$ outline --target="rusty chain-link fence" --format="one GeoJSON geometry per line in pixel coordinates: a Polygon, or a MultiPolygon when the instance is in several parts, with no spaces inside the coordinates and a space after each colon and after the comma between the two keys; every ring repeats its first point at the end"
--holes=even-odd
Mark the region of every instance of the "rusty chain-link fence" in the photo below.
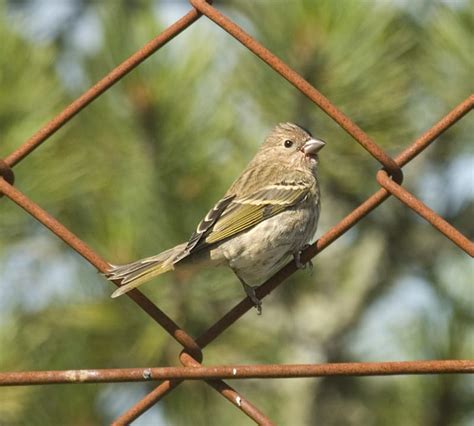
{"type": "MultiPolygon", "coordinates": [[[[23,160],[73,117],[146,59],[204,15],[226,31],[318,106],[358,142],[382,167],[375,176],[380,188],[303,252],[302,261],[308,261],[331,244],[392,195],[427,221],[447,238],[472,257],[474,253],[474,243],[402,186],[403,176],[402,168],[419,154],[452,125],[463,118],[474,107],[474,95],[470,95],[393,159],[361,129],[300,75],[205,0],[189,0],[194,8],[118,66],[50,121],[21,146],[0,162],[0,192],[40,222],[100,271],[105,272],[109,264],[83,241],[14,186],[13,167],[23,160]]],[[[113,422],[117,425],[129,424],[185,380],[202,380],[259,424],[273,424],[270,418],[223,380],[225,379],[312,377],[336,375],[359,376],[369,375],[474,373],[474,360],[434,360],[430,361],[293,365],[241,365],[208,367],[202,366],[203,355],[202,350],[250,309],[254,306],[247,297],[195,339],[142,293],[136,289],[126,294],[184,348],[178,358],[184,367],[140,368],[88,370],[10,372],[0,373],[0,386],[70,383],[160,381],[157,387],[113,422]]],[[[298,269],[291,262],[257,289],[257,296],[262,299],[298,269]]]]}

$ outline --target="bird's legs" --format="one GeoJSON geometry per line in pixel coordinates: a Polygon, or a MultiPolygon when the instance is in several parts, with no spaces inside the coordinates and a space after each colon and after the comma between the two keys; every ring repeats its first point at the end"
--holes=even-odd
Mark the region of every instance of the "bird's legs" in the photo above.
{"type": "Polygon", "coordinates": [[[257,315],[261,315],[262,311],[262,301],[257,297],[255,289],[259,287],[257,286],[251,286],[246,283],[239,277],[239,279],[243,287],[245,292],[254,305],[257,311],[257,315]]]}
{"type": "Polygon", "coordinates": [[[299,269],[304,269],[308,266],[311,273],[312,272],[313,266],[312,262],[310,259],[308,262],[304,263],[301,262],[301,255],[304,250],[309,247],[309,244],[304,245],[301,250],[296,251],[293,255],[296,266],[299,269]]]}
{"type": "MultiPolygon", "coordinates": [[[[259,286],[251,286],[247,284],[244,280],[238,277],[243,287],[245,292],[254,305],[257,311],[258,315],[261,315],[262,311],[262,301],[258,298],[256,294],[256,290],[259,286]]],[[[305,263],[301,263],[301,255],[304,250],[310,245],[308,243],[299,250],[293,253],[294,260],[296,265],[298,269],[304,269],[309,268],[310,272],[312,272],[313,266],[311,259],[305,263]]]]}

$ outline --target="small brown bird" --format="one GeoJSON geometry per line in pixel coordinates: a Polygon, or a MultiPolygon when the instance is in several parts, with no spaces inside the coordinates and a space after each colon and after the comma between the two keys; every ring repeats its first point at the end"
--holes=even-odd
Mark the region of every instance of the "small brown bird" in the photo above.
{"type": "Polygon", "coordinates": [[[268,136],[251,162],[226,193],[206,215],[188,241],[154,256],[142,259],[126,265],[113,265],[105,275],[109,280],[120,280],[121,286],[111,295],[116,298],[156,276],[168,271],[197,264],[230,266],[241,282],[246,292],[260,314],[262,302],[257,298],[254,287],[265,281],[293,258],[298,267],[304,267],[300,260],[300,253],[315,235],[320,209],[320,194],[318,176],[318,152],[326,143],[315,138],[306,130],[292,123],[281,123],[276,126],[268,136]]]}

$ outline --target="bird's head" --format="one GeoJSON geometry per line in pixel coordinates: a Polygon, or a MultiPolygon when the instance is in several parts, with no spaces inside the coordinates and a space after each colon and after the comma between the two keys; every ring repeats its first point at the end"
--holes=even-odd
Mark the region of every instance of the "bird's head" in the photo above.
{"type": "Polygon", "coordinates": [[[324,146],[326,142],[312,137],[311,133],[303,128],[295,124],[287,122],[278,124],[267,137],[260,149],[259,155],[270,161],[281,161],[295,167],[307,167],[314,171],[318,163],[318,153],[324,146]]]}

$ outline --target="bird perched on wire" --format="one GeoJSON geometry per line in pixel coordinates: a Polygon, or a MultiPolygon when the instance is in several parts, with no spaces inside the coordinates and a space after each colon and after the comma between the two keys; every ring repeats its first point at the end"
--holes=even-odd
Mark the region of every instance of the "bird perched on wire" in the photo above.
{"type": "Polygon", "coordinates": [[[318,172],[318,153],[325,143],[312,137],[310,132],[292,123],[280,123],[271,132],[247,167],[231,186],[223,198],[218,201],[199,224],[189,240],[159,254],[124,265],[111,265],[105,276],[111,280],[119,280],[121,285],[111,296],[117,297],[140,285],[154,277],[171,270],[202,264],[207,265],[226,265],[232,269],[241,282],[246,293],[261,314],[261,301],[256,297],[255,288],[270,277],[294,257],[297,267],[303,267],[299,255],[316,233],[320,209],[320,196],[318,172]]]}

